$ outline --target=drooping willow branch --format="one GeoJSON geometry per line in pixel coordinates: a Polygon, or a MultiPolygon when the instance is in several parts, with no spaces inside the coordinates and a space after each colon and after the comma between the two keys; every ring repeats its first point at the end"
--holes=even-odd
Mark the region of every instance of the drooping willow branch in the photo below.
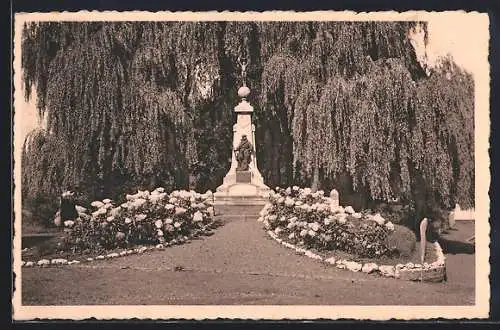
{"type": "Polygon", "coordinates": [[[26,98],[35,88],[39,111],[47,117],[47,129],[32,134],[23,153],[23,189],[25,197],[50,196],[72,184],[84,185],[92,197],[120,194],[123,190],[162,184],[169,188],[194,186],[198,189],[215,189],[229,166],[232,125],[238,85],[237,57],[245,50],[250,58],[247,82],[252,91],[250,100],[256,107],[255,116],[259,165],[267,183],[273,186],[313,182],[326,188],[344,174],[351,178],[353,190],[365,189],[371,199],[386,200],[398,195],[412,200],[415,193],[415,174],[421,178],[425,192],[444,206],[459,202],[464,208],[474,203],[474,156],[473,78],[448,60],[428,78],[422,70],[407,35],[416,22],[87,22],[41,22],[27,24],[23,31],[22,64],[26,98]]]}

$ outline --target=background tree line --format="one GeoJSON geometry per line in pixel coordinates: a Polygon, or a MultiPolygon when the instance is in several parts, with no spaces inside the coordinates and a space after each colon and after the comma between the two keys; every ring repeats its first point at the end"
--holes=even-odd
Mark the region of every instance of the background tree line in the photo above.
{"type": "Polygon", "coordinates": [[[89,199],[116,198],[125,192],[162,186],[168,189],[189,188],[204,191],[218,187],[230,165],[234,107],[238,101],[236,92],[240,84],[237,57],[247,53],[250,61],[247,82],[252,91],[249,100],[255,107],[256,140],[260,171],[270,187],[295,184],[328,190],[336,186],[343,202],[362,208],[394,199],[448,208],[457,203],[464,207],[474,206],[474,83],[471,75],[457,67],[449,57],[427,75],[418,60],[407,35],[419,22],[34,22],[23,26],[22,67],[26,99],[36,90],[38,112],[47,119],[47,125],[30,133],[25,142],[22,160],[23,205],[44,217],[43,205],[49,217],[62,190],[76,185],[89,199]]]}

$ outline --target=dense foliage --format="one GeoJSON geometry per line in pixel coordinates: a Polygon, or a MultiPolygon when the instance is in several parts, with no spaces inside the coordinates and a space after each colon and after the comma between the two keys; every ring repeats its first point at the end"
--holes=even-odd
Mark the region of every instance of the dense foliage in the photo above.
{"type": "Polygon", "coordinates": [[[283,189],[276,188],[276,192],[271,193],[270,202],[262,212],[259,220],[263,222],[266,229],[274,231],[275,234],[296,244],[320,250],[336,250],[348,252],[361,257],[372,257],[393,256],[398,254],[397,247],[390,244],[389,235],[395,230],[395,225],[385,220],[378,214],[368,214],[356,212],[352,207],[331,206],[329,201],[324,197],[322,191],[312,192],[310,188],[304,189],[295,186],[291,188],[283,189]]]}
{"type": "Polygon", "coordinates": [[[75,184],[92,198],[112,197],[133,189],[150,189],[159,185],[170,188],[216,189],[229,166],[234,118],[232,108],[237,104],[238,70],[237,57],[246,53],[250,61],[247,82],[252,90],[249,101],[255,106],[257,156],[264,179],[271,186],[306,185],[330,190],[335,185],[343,201],[363,208],[368,201],[402,199],[434,200],[442,207],[450,207],[457,202],[465,208],[474,204],[474,94],[472,77],[447,60],[428,77],[420,66],[407,34],[416,23],[408,22],[42,22],[26,24],[23,32],[22,63],[26,98],[35,87],[40,112],[47,120],[47,127],[29,135],[23,155],[23,195],[26,203],[52,197],[75,184]]]}
{"type": "Polygon", "coordinates": [[[153,191],[140,191],[132,195],[126,195],[127,202],[117,205],[109,199],[92,202],[93,212],[88,212],[80,207],[79,216],[73,220],[68,220],[57,224],[66,227],[67,235],[61,248],[74,252],[96,253],[102,251],[128,247],[139,244],[156,244],[171,243],[193,234],[202,232],[214,225],[214,214],[211,194],[201,194],[185,191],[174,191],[170,194],[165,193],[164,188],[158,188],[153,191]]]}

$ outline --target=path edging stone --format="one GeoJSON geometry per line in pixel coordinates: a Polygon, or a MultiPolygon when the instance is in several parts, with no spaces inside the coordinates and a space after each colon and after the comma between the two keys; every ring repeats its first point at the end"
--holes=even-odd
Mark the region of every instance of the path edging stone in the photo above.
{"type": "MultiPolygon", "coordinates": [[[[446,276],[446,258],[439,243],[437,241],[433,243],[434,248],[437,256],[437,260],[430,264],[426,263],[420,264],[416,264],[409,262],[405,264],[389,265],[379,265],[372,262],[363,264],[355,261],[343,259],[338,259],[334,257],[325,258],[309,250],[299,247],[280,238],[274,231],[268,230],[267,233],[271,238],[282,245],[308,257],[333,266],[339,269],[343,269],[355,272],[362,272],[368,274],[378,274],[384,277],[416,281],[416,280],[438,282],[445,280],[446,276]]],[[[265,205],[263,210],[269,206],[265,205]]]]}

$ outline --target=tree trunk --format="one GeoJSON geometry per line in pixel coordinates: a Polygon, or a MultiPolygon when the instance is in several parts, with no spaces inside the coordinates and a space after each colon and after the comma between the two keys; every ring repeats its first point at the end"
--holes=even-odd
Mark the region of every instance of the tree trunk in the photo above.
{"type": "Polygon", "coordinates": [[[320,184],[319,171],[319,167],[317,166],[316,165],[313,171],[313,178],[311,188],[312,192],[316,192],[318,189],[320,184]]]}

